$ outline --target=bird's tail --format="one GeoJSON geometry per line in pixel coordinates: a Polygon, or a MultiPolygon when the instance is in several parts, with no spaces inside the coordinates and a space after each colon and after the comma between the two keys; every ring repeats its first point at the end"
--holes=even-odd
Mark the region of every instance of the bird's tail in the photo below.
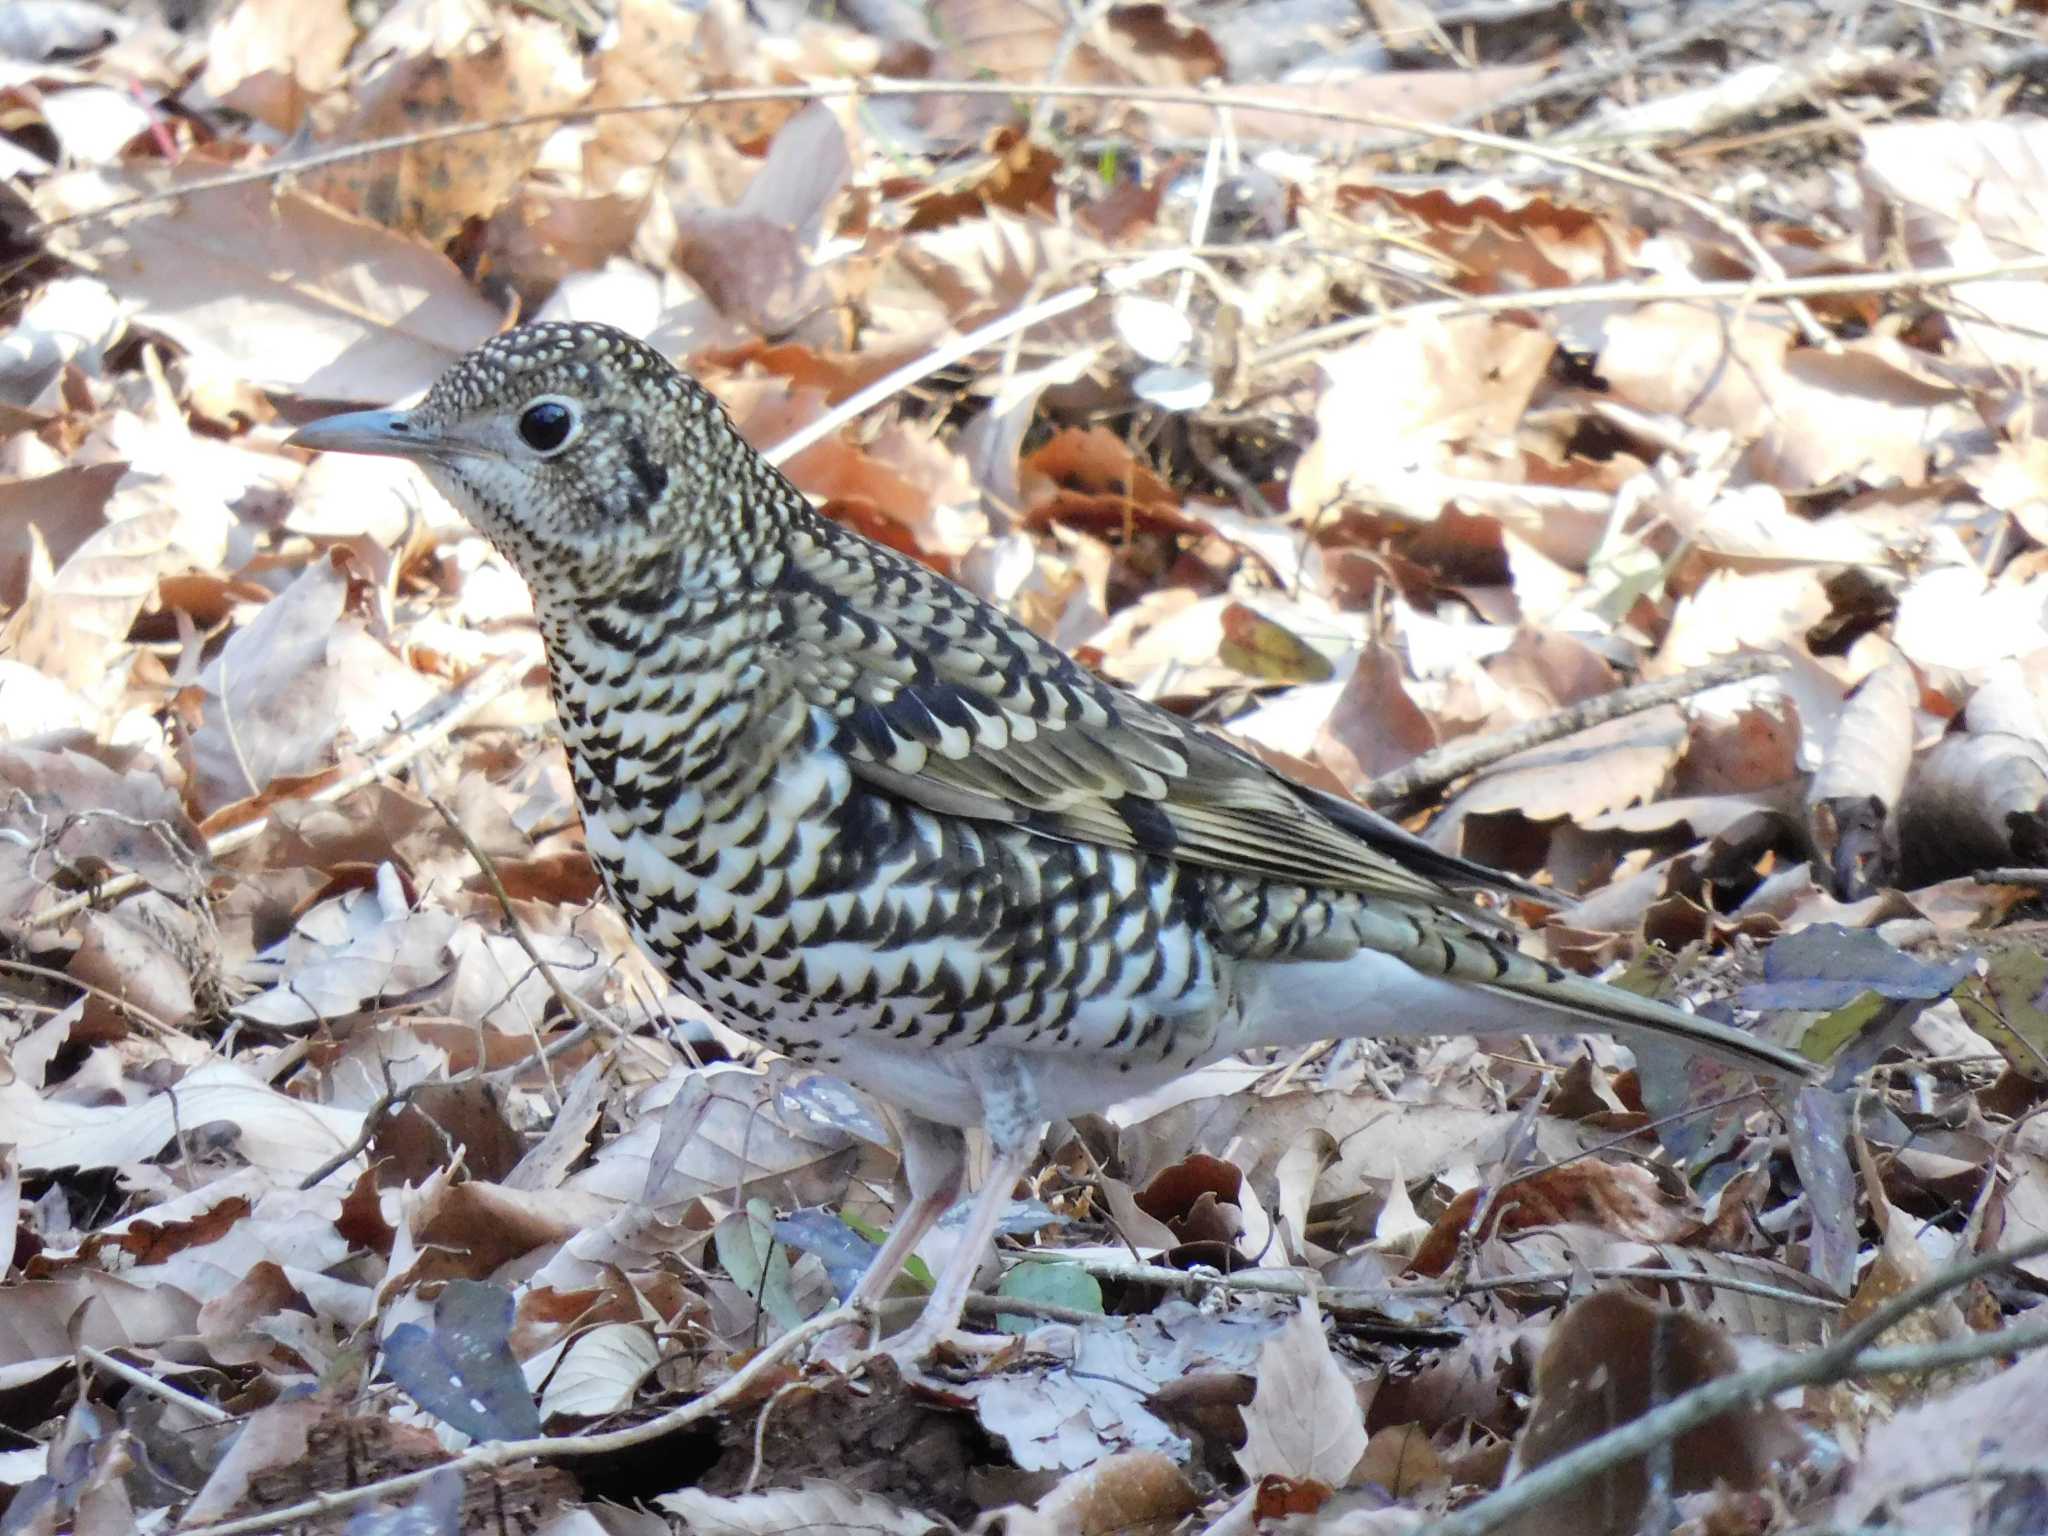
{"type": "Polygon", "coordinates": [[[1539,974],[1522,973],[1492,984],[1481,984],[1481,989],[1505,999],[1581,1019],[1589,1029],[1612,1034],[1626,1041],[1631,1037],[1657,1039],[1698,1052],[1735,1067],[1785,1079],[1810,1082],[1817,1074],[1816,1064],[1794,1051],[1766,1042],[1735,1028],[1681,1010],[1670,1005],[1579,976],[1542,968],[1539,974]]]}

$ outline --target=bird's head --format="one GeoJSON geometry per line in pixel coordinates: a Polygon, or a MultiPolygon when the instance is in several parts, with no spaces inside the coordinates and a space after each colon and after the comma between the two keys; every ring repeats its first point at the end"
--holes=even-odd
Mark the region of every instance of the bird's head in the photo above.
{"type": "Polygon", "coordinates": [[[490,339],[450,367],[414,410],[366,411],[331,417],[298,430],[288,442],[306,448],[396,456],[416,462],[438,490],[509,557],[542,598],[549,589],[597,591],[656,566],[683,566],[732,554],[762,513],[784,506],[794,493],[745,444],[716,400],[654,349],[615,328],[597,323],[528,324],[490,339]]]}

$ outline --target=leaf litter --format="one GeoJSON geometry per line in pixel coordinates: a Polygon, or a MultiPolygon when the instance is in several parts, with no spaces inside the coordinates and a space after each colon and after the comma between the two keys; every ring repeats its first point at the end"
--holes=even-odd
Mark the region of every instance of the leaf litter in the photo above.
{"type": "MultiPolygon", "coordinates": [[[[1168,6],[688,7],[242,0],[184,24],[81,5],[23,11],[3,33],[16,250],[0,364],[0,1050],[0,1530],[426,1530],[1062,1532],[1795,1531],[1862,1522],[2023,1529],[2041,1505],[2038,1353],[2048,1228],[2042,891],[2048,888],[2048,419],[2041,416],[2044,152],[2029,0],[1863,15],[1847,38],[1808,0],[1582,11],[1190,0],[1168,6]],[[829,423],[785,468],[829,514],[968,583],[1111,677],[1229,734],[1309,783],[1385,803],[1428,837],[1551,886],[1559,904],[1519,906],[1538,954],[1801,1040],[1836,1076],[1793,1100],[1607,1040],[1360,1043],[1217,1066],[1052,1133],[973,1305],[1008,1348],[924,1382],[799,1369],[787,1352],[849,1286],[901,1198],[887,1112],[727,1032],[667,985],[597,898],[522,590],[494,553],[406,471],[282,452],[289,428],[337,405],[401,401],[509,320],[562,314],[627,325],[697,372],[764,451],[829,423]],[[1719,1416],[1612,1457],[1546,1500],[1527,1490],[1696,1387],[1732,1393],[1719,1416]],[[1610,720],[1588,711],[1619,686],[1679,679],[1675,698],[1610,720]],[[637,1462],[586,1454],[640,1425],[670,1454],[637,1462]],[[987,346],[932,368],[936,347],[995,320],[987,346]],[[1805,1369],[1804,1395],[1747,1386],[1805,1369]],[[1038,325],[1003,317],[1071,291],[1038,325]],[[542,1434],[555,1456],[491,1459],[542,1434]]],[[[906,1313],[958,1233],[942,1220],[897,1288],[906,1313]]]]}

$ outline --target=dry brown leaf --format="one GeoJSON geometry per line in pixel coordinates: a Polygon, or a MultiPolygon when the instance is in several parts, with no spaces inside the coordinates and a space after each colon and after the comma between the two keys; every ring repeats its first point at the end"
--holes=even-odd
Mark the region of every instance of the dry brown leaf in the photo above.
{"type": "Polygon", "coordinates": [[[2048,862],[2048,752],[2036,743],[2004,734],[1956,734],[1945,737],[1916,761],[1898,811],[1899,841],[1904,878],[1914,884],[2006,865],[2037,866],[2048,862]]]}
{"type": "Polygon", "coordinates": [[[677,208],[674,261],[725,317],[750,331],[780,338],[816,313],[827,301],[826,276],[815,260],[828,215],[844,189],[852,168],[847,138],[837,117],[825,103],[813,103],[780,128],[759,170],[734,206],[677,208]]]}
{"type": "Polygon", "coordinates": [[[1896,874],[1896,845],[1892,819],[1904,791],[1916,746],[1915,708],[1919,701],[1919,685],[1909,664],[1894,659],[1868,676],[1845,703],[1808,792],[1809,815],[1819,851],[1828,862],[1833,890],[1845,900],[1861,900],[1896,874]]]}
{"type": "Polygon", "coordinates": [[[0,609],[17,610],[29,597],[32,573],[39,565],[46,579],[51,567],[63,567],[83,545],[105,527],[105,509],[117,483],[128,470],[122,463],[106,463],[62,469],[32,478],[0,482],[0,609]]]}
{"type": "Polygon", "coordinates": [[[1069,1474],[1032,1508],[1004,1511],[1004,1536],[1148,1536],[1157,1531],[1161,1536],[1200,1504],[1197,1492],[1177,1465],[1160,1452],[1139,1450],[1110,1454],[1086,1469],[1069,1474]]]}
{"type": "Polygon", "coordinates": [[[1878,485],[1918,485],[1926,478],[1929,451],[1938,440],[1965,427],[1958,391],[1923,379],[1894,342],[1851,343],[1838,354],[1795,348],[1796,335],[1789,321],[1739,312],[1734,307],[1668,302],[1640,306],[1607,318],[1598,367],[1616,400],[1682,420],[1689,427],[1726,431],[1747,453],[1745,468],[1757,478],[1786,492],[1803,492],[1851,478],[1878,485]]]}
{"type": "MultiPolygon", "coordinates": [[[[1719,1327],[1689,1314],[1662,1309],[1626,1291],[1604,1291],[1575,1304],[1553,1326],[1536,1373],[1536,1394],[1515,1455],[1522,1470],[1534,1470],[1691,1389],[1737,1370],[1737,1354],[1719,1327]]],[[[1747,1491],[1762,1487],[1778,1457],[1791,1455],[1799,1442],[1776,1408],[1767,1404],[1739,1408],[1684,1433],[1674,1442],[1670,1485],[1675,1493],[1703,1491],[1720,1484],[1747,1491]]],[[[1635,1530],[1649,1494],[1647,1462],[1637,1458],[1521,1515],[1507,1526],[1519,1536],[1627,1536],[1635,1530]]]]}
{"type": "Polygon", "coordinates": [[[11,655],[76,690],[103,678],[145,604],[154,596],[160,573],[189,564],[190,557],[173,541],[181,520],[176,509],[137,499],[85,541],[47,582],[35,583],[24,605],[10,616],[0,634],[11,655]]]}
{"type": "Polygon", "coordinates": [[[1664,706],[1596,726],[1509,759],[1460,793],[1445,811],[1445,820],[1508,810],[1537,821],[1567,816],[1580,822],[1656,798],[1684,751],[1688,733],[1684,716],[1676,707],[1664,706]]]}
{"type": "MultiPolygon", "coordinates": [[[[2037,1467],[2048,1454],[2042,1426],[2048,1425],[2048,1355],[2035,1351],[1989,1379],[1910,1409],[1871,1429],[1839,1506],[1841,1520],[1861,1523],[1879,1516],[1916,1530],[1989,1528],[1999,1506],[2013,1507],[2003,1494],[2007,1478],[1985,1479],[1978,1470],[1987,1462],[2037,1467]]],[[[2032,1518],[2023,1504],[2021,1519],[2032,1518]]]]}
{"type": "Polygon", "coordinates": [[[1469,1236],[1478,1242],[1500,1234],[1571,1224],[1646,1243],[1668,1242],[1691,1233],[1698,1225],[1697,1214],[1660,1187],[1654,1175],[1636,1165],[1581,1161],[1516,1177],[1496,1189],[1477,1187],[1464,1190],[1451,1202],[1410,1260],[1418,1274],[1441,1275],[1455,1258],[1482,1203],[1487,1209],[1486,1230],[1469,1236]]]}
{"type": "MultiPolygon", "coordinates": [[[[1324,155],[1345,155],[1361,138],[1376,138],[1386,130],[1372,122],[1358,123],[1315,114],[1382,114],[1418,122],[1446,122],[1487,106],[1545,77],[1547,66],[1534,63],[1455,69],[1418,69],[1356,74],[1335,79],[1262,83],[1255,90],[1261,101],[1279,103],[1271,107],[1239,108],[1231,111],[1232,131],[1243,139],[1316,144],[1324,155]]],[[[1194,104],[1144,103],[1144,115],[1164,133],[1201,139],[1215,130],[1214,112],[1194,104]]]]}
{"type": "Polygon", "coordinates": [[[6,791],[0,821],[0,919],[25,918],[35,905],[53,902],[67,889],[87,888],[117,873],[138,873],[153,889],[188,898],[202,887],[206,867],[199,838],[172,789],[146,765],[122,772],[82,753],[0,746],[0,788],[6,791]]]}
{"type": "Polygon", "coordinates": [[[1625,274],[1635,235],[1610,217],[1506,185],[1457,186],[1416,191],[1367,184],[1337,188],[1337,207],[1362,212],[1379,206],[1400,212],[1422,243],[1446,257],[1449,280],[1461,291],[1476,293],[1516,292],[1617,280],[1625,274]]]}
{"type": "MultiPolygon", "coordinates": [[[[351,93],[355,111],[332,128],[335,142],[356,143],[406,133],[424,125],[496,122],[567,109],[587,95],[590,85],[563,28],[513,11],[494,13],[489,31],[466,38],[461,53],[401,54],[351,93]]],[[[469,136],[358,159],[306,177],[307,188],[328,203],[439,247],[458,233],[467,220],[496,214],[531,167],[554,125],[542,124],[469,136]]]]}
{"type": "Polygon", "coordinates": [[[344,64],[358,32],[343,0],[243,0],[220,15],[207,40],[201,87],[221,101],[287,136],[298,130],[314,101],[342,84],[344,64]]]}
{"type": "Polygon", "coordinates": [[[689,121],[688,113],[605,113],[605,108],[635,106],[683,93],[703,64],[693,50],[702,21],[695,13],[662,0],[619,0],[609,45],[597,57],[589,104],[597,115],[583,152],[584,182],[597,195],[623,191],[638,199],[648,190],[646,173],[659,166],[689,121]]]}
{"type": "Polygon", "coordinates": [[[1436,730],[1407,689],[1399,657],[1387,646],[1375,642],[1365,647],[1332,704],[1313,747],[1315,756],[1331,767],[1354,793],[1362,791],[1374,779],[1391,772],[1438,745],[1436,730]]]}
{"type": "Polygon", "coordinates": [[[1457,492],[1455,482],[1481,463],[1492,463],[1494,480],[1508,472],[1487,454],[1512,433],[1549,364],[1555,343],[1540,331],[1484,315],[1459,319],[1389,324],[1355,345],[1320,360],[1331,381],[1317,408],[1318,436],[1296,466],[1288,491],[1289,510],[1297,517],[1317,521],[1347,501],[1389,507],[1420,520],[1434,520],[1457,492]],[[1460,451],[1470,448],[1475,458],[1468,463],[1460,451]]]}

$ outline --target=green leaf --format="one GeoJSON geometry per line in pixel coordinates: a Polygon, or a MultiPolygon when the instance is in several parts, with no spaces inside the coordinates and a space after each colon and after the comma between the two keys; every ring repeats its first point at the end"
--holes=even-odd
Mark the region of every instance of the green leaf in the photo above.
{"type": "MultiPolygon", "coordinates": [[[[1104,1313],[1100,1283],[1080,1264],[1068,1262],[1026,1262],[1014,1266],[1003,1278],[996,1293],[1001,1296],[1052,1304],[1100,1316],[1104,1313]]],[[[997,1316],[997,1328],[1003,1333],[1022,1334],[1037,1326],[1037,1320],[1016,1314],[1002,1313],[997,1316]]]]}
{"type": "Polygon", "coordinates": [[[1993,1043],[2015,1070],[2034,1082],[2048,1081],[2048,955],[2020,945],[1991,954],[1983,976],[1970,978],[1953,994],[1956,1002],[1969,1024],[1993,1043]]]}
{"type": "MultiPolygon", "coordinates": [[[[842,1209],[839,1214],[841,1220],[868,1241],[879,1245],[886,1241],[886,1231],[842,1209]]],[[[907,1259],[902,1273],[928,1293],[933,1289],[935,1282],[927,1264],[914,1254],[907,1259]]]]}
{"type": "Polygon", "coordinates": [[[756,1299],[763,1311],[785,1330],[798,1326],[804,1319],[790,1286],[789,1251],[772,1237],[773,1209],[763,1200],[753,1199],[746,1210],[730,1213],[714,1228],[713,1243],[722,1266],[735,1283],[756,1299]]]}

